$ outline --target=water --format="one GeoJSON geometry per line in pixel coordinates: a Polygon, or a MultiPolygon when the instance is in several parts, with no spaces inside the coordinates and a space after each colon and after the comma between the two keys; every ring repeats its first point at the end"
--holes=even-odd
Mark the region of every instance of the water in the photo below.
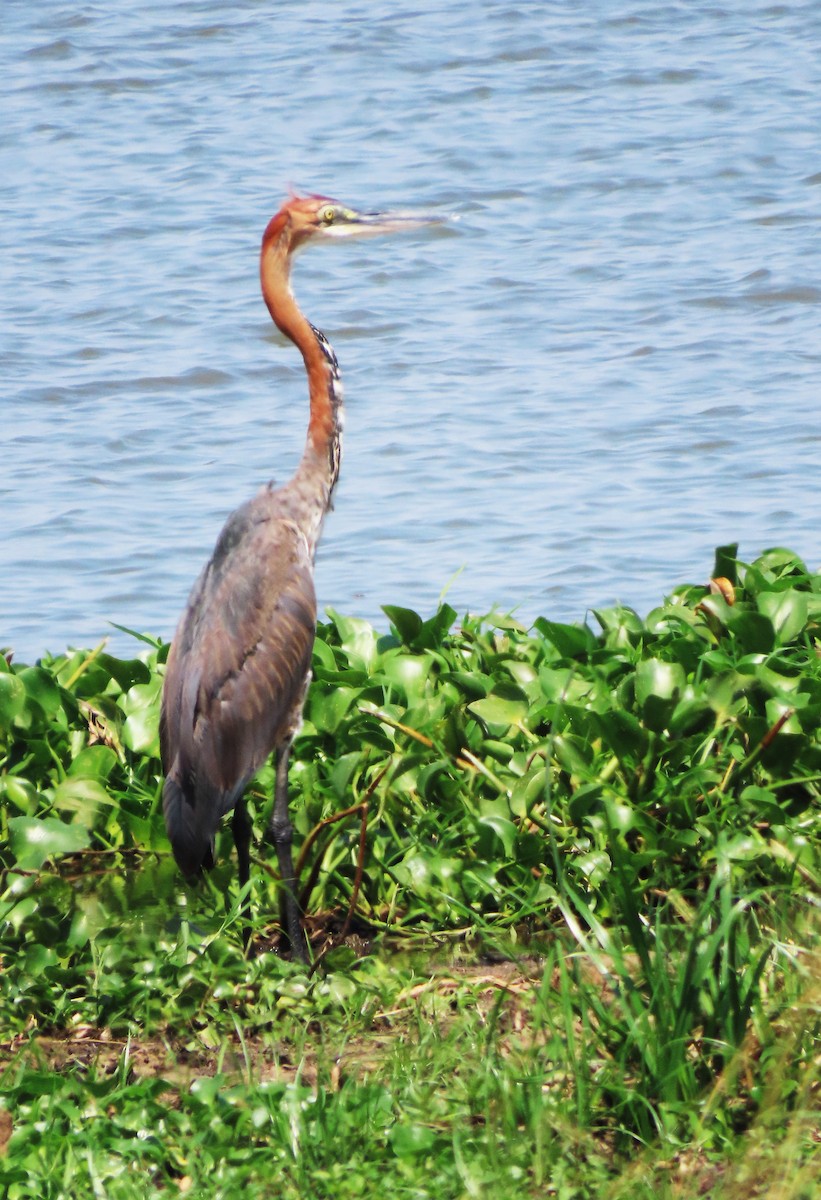
{"type": "Polygon", "coordinates": [[[313,250],[298,261],[294,284],[303,308],[337,348],[348,401],[343,475],[318,559],[319,603],[386,624],[379,605],[392,602],[430,613],[444,587],[456,609],[516,608],[523,618],[583,619],[587,608],[622,601],[647,612],[677,582],[707,580],[715,544],[737,539],[747,559],[773,544],[789,545],[815,566],[821,557],[821,433],[819,423],[821,5],[806,4],[593,2],[589,4],[289,2],[85,4],[4,0],[0,22],[0,407],[2,422],[0,640],[25,660],[110,635],[115,653],[134,648],[110,621],[167,638],[226,514],[268,478],[287,479],[301,451],[307,405],[299,358],[271,326],[257,289],[258,238],[290,184],[368,207],[415,206],[459,214],[451,230],[313,250]]]}

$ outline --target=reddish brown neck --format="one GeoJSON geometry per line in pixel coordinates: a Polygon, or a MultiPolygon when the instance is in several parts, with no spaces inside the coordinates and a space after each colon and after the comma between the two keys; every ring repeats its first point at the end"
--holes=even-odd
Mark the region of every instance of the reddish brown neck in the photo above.
{"type": "Polygon", "coordinates": [[[260,262],[260,274],[263,297],[274,323],[302,352],[308,378],[310,408],[308,442],[320,459],[333,465],[338,458],[339,426],[339,399],[334,390],[333,364],[322,347],[315,331],[298,307],[290,287],[290,260],[293,249],[287,215],[280,213],[270,222],[263,238],[260,262]]]}

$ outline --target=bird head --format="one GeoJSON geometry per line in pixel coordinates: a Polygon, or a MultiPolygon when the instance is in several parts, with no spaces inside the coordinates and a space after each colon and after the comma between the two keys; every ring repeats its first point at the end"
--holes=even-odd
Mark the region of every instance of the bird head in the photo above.
{"type": "Polygon", "coordinates": [[[287,252],[293,252],[312,240],[372,236],[441,223],[443,218],[427,214],[404,210],[381,212],[364,212],[350,208],[331,198],[315,195],[303,197],[292,194],[268,224],[263,239],[263,244],[285,240],[287,252]]]}

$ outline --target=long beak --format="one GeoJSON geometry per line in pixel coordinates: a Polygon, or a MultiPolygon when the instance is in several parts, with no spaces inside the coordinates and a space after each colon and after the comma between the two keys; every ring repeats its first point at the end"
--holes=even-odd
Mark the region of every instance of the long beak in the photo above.
{"type": "Polygon", "coordinates": [[[414,229],[425,226],[447,223],[448,217],[408,210],[399,210],[387,212],[365,213],[350,211],[345,213],[344,217],[322,231],[326,236],[340,238],[354,236],[373,236],[414,229]]]}

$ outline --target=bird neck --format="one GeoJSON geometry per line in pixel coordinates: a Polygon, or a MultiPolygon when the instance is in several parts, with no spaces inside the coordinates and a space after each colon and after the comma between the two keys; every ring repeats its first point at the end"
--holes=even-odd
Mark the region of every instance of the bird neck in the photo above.
{"type": "Polygon", "coordinates": [[[342,391],[337,361],[333,349],[323,334],[310,323],[298,307],[290,286],[290,260],[292,249],[287,227],[281,231],[271,228],[272,222],[263,240],[260,268],[262,292],[271,317],[281,332],[295,344],[303,356],[308,380],[310,412],[305,450],[299,470],[299,474],[318,475],[325,496],[324,510],[330,507],[331,495],[339,474],[343,417],[342,391]]]}

